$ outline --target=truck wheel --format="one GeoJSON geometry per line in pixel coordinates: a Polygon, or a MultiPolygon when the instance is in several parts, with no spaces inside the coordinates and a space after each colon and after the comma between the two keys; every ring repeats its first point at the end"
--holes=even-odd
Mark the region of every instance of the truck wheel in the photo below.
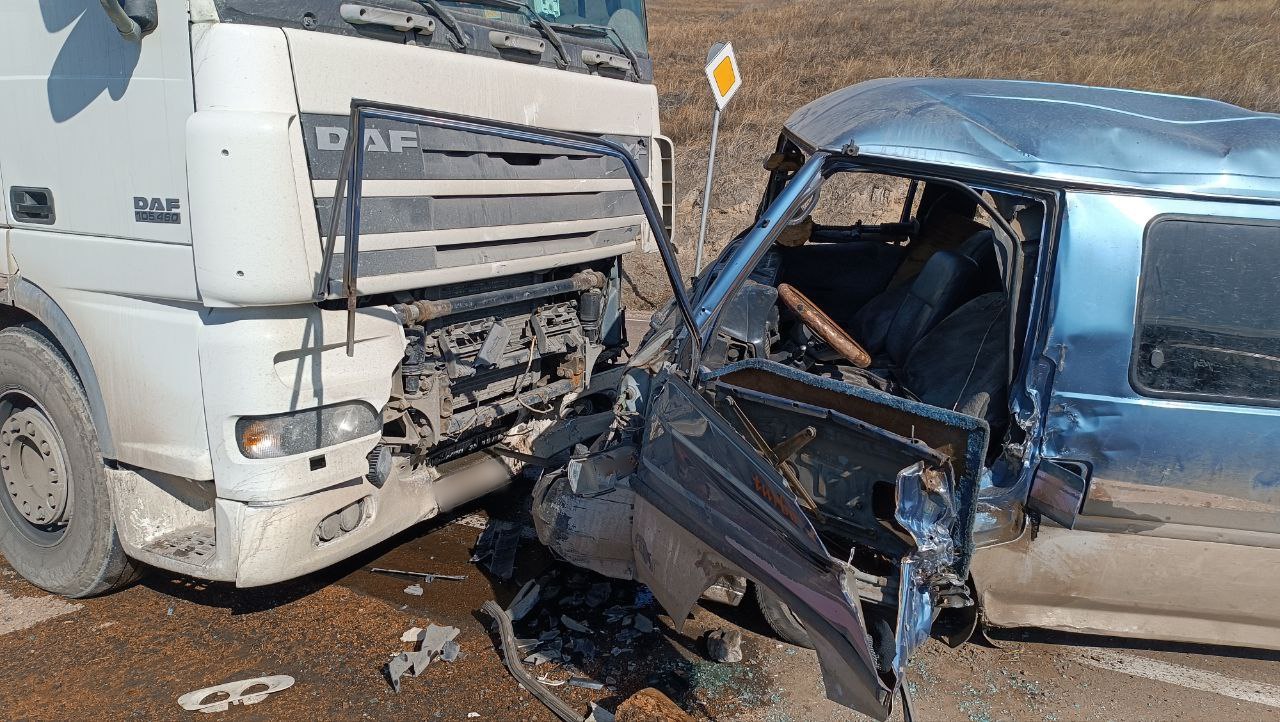
{"type": "Polygon", "coordinates": [[[123,550],[117,535],[108,494],[106,472],[85,395],[69,363],[47,338],[31,327],[18,326],[0,330],[0,551],[12,567],[30,582],[46,590],[69,597],[86,597],[115,589],[135,579],[136,569],[123,550]]]}
{"type": "Polygon", "coordinates": [[[753,584],[756,600],[759,608],[766,621],[780,639],[800,647],[812,649],[813,645],[807,632],[790,608],[770,591],[758,584],[753,584]]]}

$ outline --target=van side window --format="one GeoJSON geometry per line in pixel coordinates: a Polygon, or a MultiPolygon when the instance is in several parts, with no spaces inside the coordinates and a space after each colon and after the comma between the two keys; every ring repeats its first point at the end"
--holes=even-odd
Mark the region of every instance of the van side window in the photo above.
{"type": "Polygon", "coordinates": [[[1131,379],[1136,389],[1144,395],[1247,404],[1280,405],[1280,223],[1200,217],[1194,218],[1165,216],[1149,224],[1145,237],[1135,333],[1135,347],[1130,366],[1131,379]]]}

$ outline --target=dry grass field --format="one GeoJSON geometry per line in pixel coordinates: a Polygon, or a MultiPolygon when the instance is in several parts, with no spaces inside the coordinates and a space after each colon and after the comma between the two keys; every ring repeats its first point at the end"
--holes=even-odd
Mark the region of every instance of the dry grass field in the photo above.
{"type": "MultiPolygon", "coordinates": [[[[1280,111],[1280,2],[1254,0],[942,0],[650,0],[649,19],[664,132],[675,141],[678,218],[675,236],[684,268],[691,273],[710,129],[710,97],[702,71],[707,48],[717,39],[734,43],[746,83],[723,118],[709,239],[712,255],[750,219],[764,178],[760,163],[772,150],[779,127],[794,110],[827,92],[868,79],[889,76],[931,76],[1015,78],[1112,86],[1204,96],[1266,111],[1280,111]]],[[[666,300],[666,285],[655,256],[643,256],[630,262],[630,305],[641,308],[666,300]]]]}

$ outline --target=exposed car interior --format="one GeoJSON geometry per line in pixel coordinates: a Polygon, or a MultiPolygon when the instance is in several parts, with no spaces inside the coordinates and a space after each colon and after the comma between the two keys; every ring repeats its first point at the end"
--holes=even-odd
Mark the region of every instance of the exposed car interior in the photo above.
{"type": "Polygon", "coordinates": [[[794,221],[753,272],[750,281],[727,310],[709,361],[727,363],[746,358],[765,358],[822,376],[883,391],[986,420],[996,439],[1007,424],[1007,397],[1012,356],[1010,327],[1016,322],[1012,300],[1019,286],[1016,271],[1034,263],[1044,220],[1044,206],[1035,199],[983,191],[987,206],[998,211],[1020,238],[1013,239],[988,217],[975,193],[958,185],[900,179],[906,190],[899,220],[886,223],[856,222],[830,226],[815,222],[825,204],[848,202],[848,198],[820,198],[806,217],[794,221]]]}

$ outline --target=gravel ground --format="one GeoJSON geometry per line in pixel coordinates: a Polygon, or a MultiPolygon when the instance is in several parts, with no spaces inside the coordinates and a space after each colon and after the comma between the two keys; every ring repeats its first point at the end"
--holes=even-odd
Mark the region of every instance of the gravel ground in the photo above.
{"type": "MultiPolygon", "coordinates": [[[[0,719],[177,719],[197,716],[178,707],[175,699],[191,690],[258,676],[287,673],[297,681],[259,704],[219,713],[225,719],[457,719],[554,720],[503,668],[494,637],[478,609],[489,598],[507,604],[523,582],[559,570],[535,540],[522,543],[512,582],[498,581],[468,560],[485,518],[522,519],[523,488],[485,499],[462,514],[424,524],[339,567],[271,588],[242,590],[156,572],[116,595],[69,604],[28,585],[0,562],[0,719]],[[434,662],[417,678],[406,678],[397,695],[383,672],[389,658],[407,647],[398,640],[405,629],[430,623],[457,626],[464,656],[454,663],[434,662]],[[373,566],[467,575],[466,581],[424,583],[422,597],[404,593],[411,581],[367,572],[373,566]]],[[[911,680],[921,717],[928,720],[1110,720],[1276,719],[1280,712],[1280,670],[1276,654],[1016,632],[991,644],[969,644],[955,651],[931,642],[912,665],[911,680]],[[1143,660],[1229,677],[1244,684],[1234,697],[1116,671],[1128,661],[1143,675],[1143,660]]],[[[590,662],[572,661],[575,672],[610,683],[600,692],[561,686],[555,691],[585,712],[591,700],[610,708],[642,687],[658,686],[697,718],[754,721],[865,719],[825,701],[814,654],[773,640],[755,611],[706,604],[677,634],[670,619],[654,608],[648,612],[656,631],[638,637],[631,652],[604,651],[620,625],[599,624],[593,636],[599,651],[590,662]],[[744,662],[719,665],[706,659],[699,638],[709,630],[742,629],[744,662]]],[[[532,616],[547,619],[562,611],[595,626],[600,610],[550,607],[532,616]]],[[[608,604],[633,602],[637,589],[615,582],[608,604]]],[[[545,664],[537,672],[561,680],[572,672],[545,664]]]]}

